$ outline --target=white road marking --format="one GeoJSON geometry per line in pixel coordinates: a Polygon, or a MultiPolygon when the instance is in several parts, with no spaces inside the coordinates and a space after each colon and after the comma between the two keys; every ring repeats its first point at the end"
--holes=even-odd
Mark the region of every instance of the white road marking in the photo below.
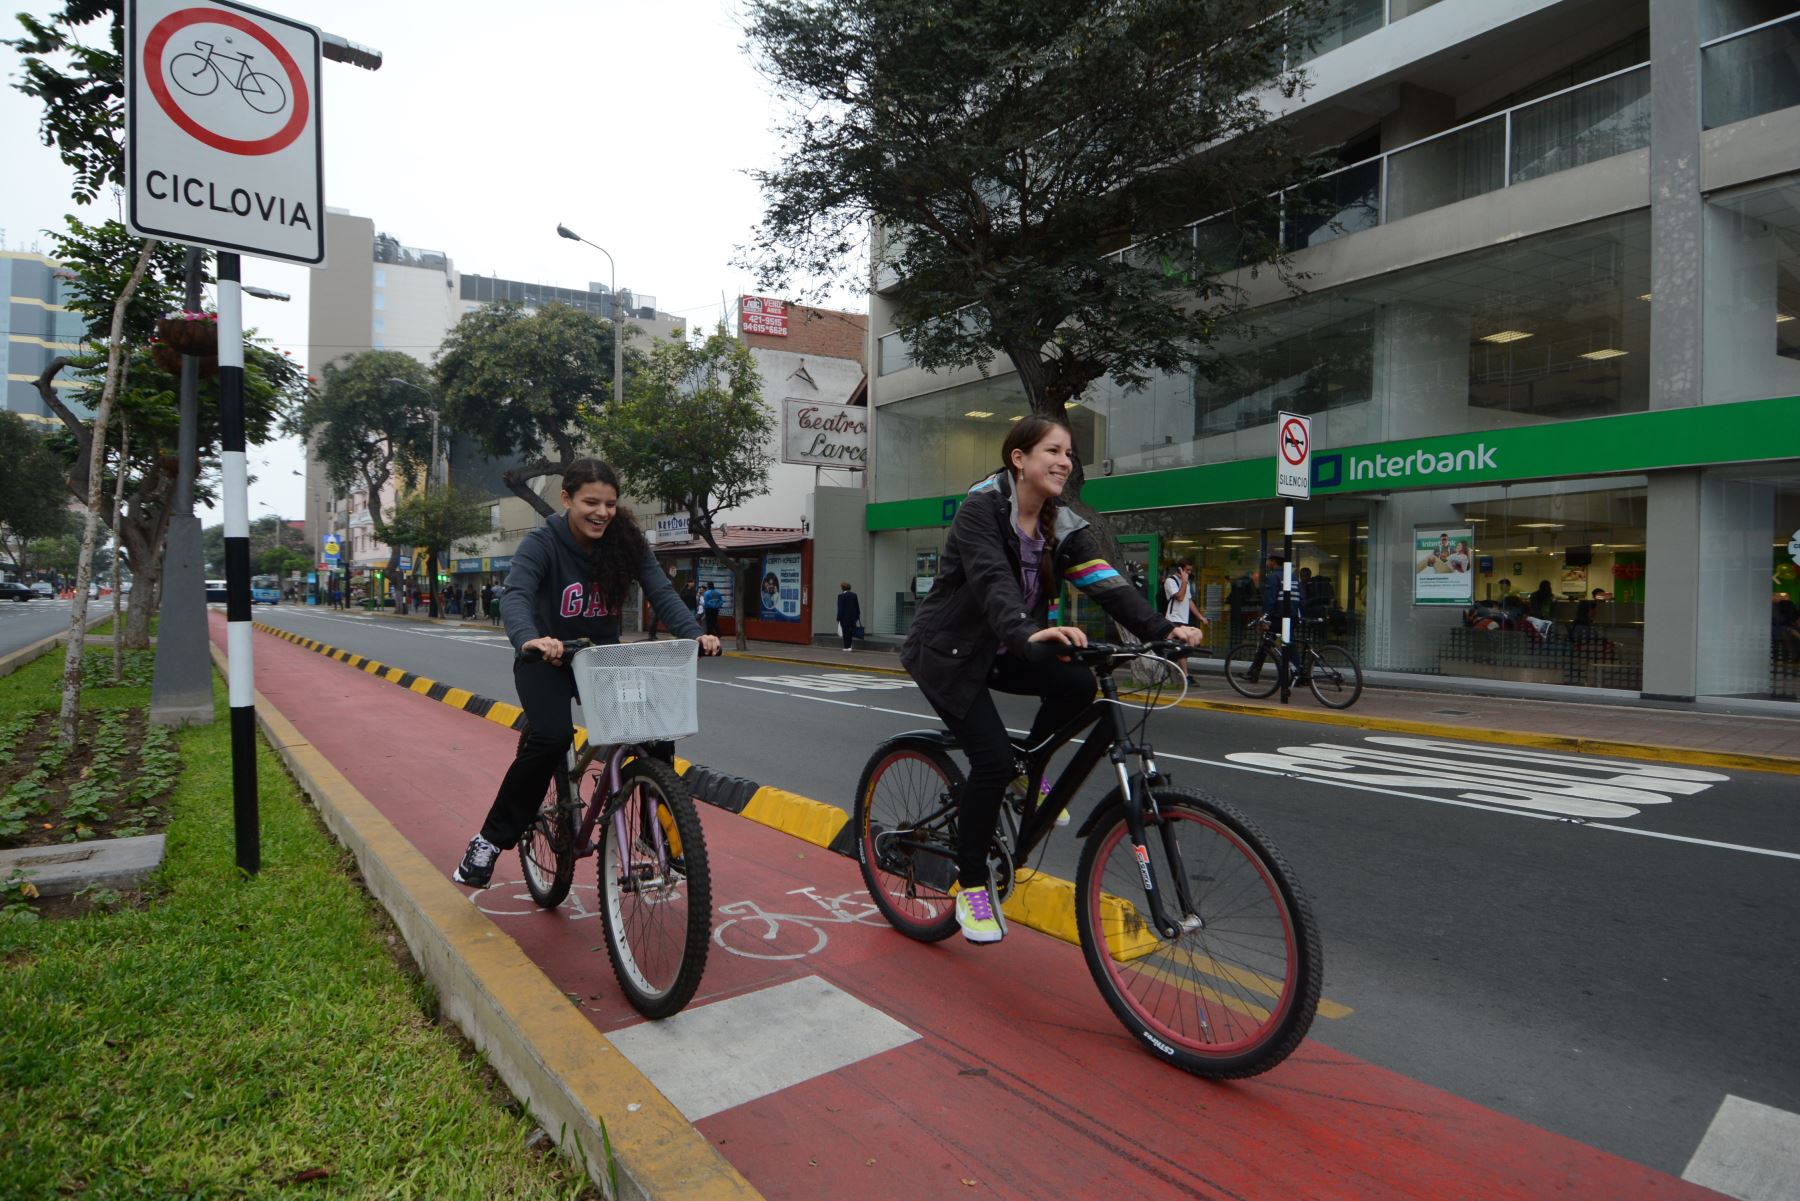
{"type": "Polygon", "coordinates": [[[910,681],[890,676],[843,672],[825,674],[805,675],[799,674],[739,677],[744,680],[775,686],[787,686],[821,692],[842,692],[862,689],[882,691],[917,687],[910,681]]]}
{"type": "Polygon", "coordinates": [[[1727,1094],[1682,1175],[1683,1179],[1743,1201],[1795,1201],[1800,1198],[1800,1115],[1727,1094]]]}
{"type": "Polygon", "coordinates": [[[687,1010],[661,1021],[640,1023],[605,1036],[692,1122],[918,1040],[918,1033],[817,976],[810,976],[687,1010]]]}

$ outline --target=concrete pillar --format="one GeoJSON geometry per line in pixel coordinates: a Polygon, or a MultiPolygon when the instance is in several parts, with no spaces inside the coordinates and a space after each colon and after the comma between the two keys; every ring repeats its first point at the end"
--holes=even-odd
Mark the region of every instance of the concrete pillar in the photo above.
{"type": "Polygon", "coordinates": [[[810,519],[813,536],[812,591],[813,631],[815,635],[836,634],[836,597],[844,580],[850,582],[860,601],[865,629],[877,630],[868,547],[870,538],[865,528],[866,492],[859,488],[818,487],[809,495],[810,519]]]}
{"type": "Polygon", "coordinates": [[[1703,282],[1703,199],[1700,192],[1700,0],[1649,0],[1652,81],[1650,165],[1652,290],[1650,404],[1653,409],[1699,404],[1702,384],[1703,282]]]}
{"type": "Polygon", "coordinates": [[[1472,334],[1470,313],[1401,301],[1382,306],[1375,339],[1372,390],[1377,410],[1384,414],[1386,429],[1372,435],[1384,439],[1399,439],[1465,431],[1471,427],[1468,409],[1469,351],[1472,334]]]}
{"type": "Polygon", "coordinates": [[[1729,477],[1718,471],[1701,473],[1700,495],[1699,602],[1704,618],[1705,654],[1699,658],[1697,688],[1700,694],[1725,696],[1767,692],[1770,685],[1770,582],[1771,552],[1776,534],[1775,487],[1765,482],[1729,477]]]}
{"type": "Polygon", "coordinates": [[[1398,86],[1398,106],[1382,119],[1380,126],[1380,143],[1383,152],[1394,150],[1440,132],[1457,124],[1455,98],[1413,84],[1403,83],[1398,86]]]}
{"type": "MultiPolygon", "coordinates": [[[[1698,632],[1702,629],[1701,572],[1694,568],[1701,560],[1702,533],[1700,471],[1659,472],[1649,477],[1647,491],[1647,536],[1645,562],[1645,648],[1642,694],[1654,699],[1692,699],[1698,691],[1698,632]]],[[[1767,612],[1763,613],[1763,644],[1767,643],[1767,612]]]]}
{"type": "Polygon", "coordinates": [[[1415,606],[1413,602],[1417,562],[1413,553],[1414,526],[1457,526],[1461,519],[1445,493],[1395,493],[1372,507],[1369,526],[1364,654],[1364,666],[1372,669],[1436,673],[1440,668],[1439,657],[1453,628],[1461,623],[1463,609],[1459,606],[1415,606]]]}

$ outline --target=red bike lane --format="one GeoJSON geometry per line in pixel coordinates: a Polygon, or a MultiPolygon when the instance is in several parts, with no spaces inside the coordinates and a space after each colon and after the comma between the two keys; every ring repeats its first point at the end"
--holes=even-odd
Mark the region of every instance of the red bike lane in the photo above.
{"type": "MultiPolygon", "coordinates": [[[[855,862],[724,811],[700,806],[711,859],[715,933],[704,981],[688,1010],[663,1023],[644,1023],[618,994],[594,909],[594,861],[579,864],[573,897],[555,912],[538,911],[525,894],[515,854],[503,858],[494,886],[472,898],[763,1194],[771,1198],[1070,1197],[1353,1199],[1717,1198],[1719,1194],[1597,1150],[1308,1041],[1284,1065],[1252,1081],[1212,1083],[1169,1068],[1140,1050],[1099,997],[1077,948],[1018,926],[999,947],[977,948],[955,939],[927,947],[900,936],[871,911],[855,862]]],[[[286,641],[256,636],[257,688],[429,859],[450,871],[483,816],[516,741],[513,732],[286,641]]]]}

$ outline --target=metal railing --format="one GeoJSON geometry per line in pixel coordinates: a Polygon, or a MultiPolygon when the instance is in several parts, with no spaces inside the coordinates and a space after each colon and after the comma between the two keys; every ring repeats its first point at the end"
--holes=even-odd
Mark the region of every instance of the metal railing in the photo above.
{"type": "Polygon", "coordinates": [[[1705,42],[1701,46],[1702,128],[1711,129],[1800,104],[1800,10],[1705,42]]]}

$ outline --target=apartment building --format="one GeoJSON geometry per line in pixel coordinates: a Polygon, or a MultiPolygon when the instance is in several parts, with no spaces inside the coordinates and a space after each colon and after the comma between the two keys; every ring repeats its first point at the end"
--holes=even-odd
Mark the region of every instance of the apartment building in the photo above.
{"type": "MultiPolygon", "coordinates": [[[[315,372],[330,362],[375,348],[401,351],[430,366],[448,333],[464,314],[489,303],[510,301],[533,307],[557,302],[611,318],[615,300],[608,285],[593,282],[581,289],[459,273],[447,252],[409,246],[377,228],[373,220],[340,210],[327,210],[327,236],[333,249],[329,266],[313,273],[309,303],[309,363],[315,372]]],[[[503,577],[519,538],[540,519],[532,507],[505,488],[499,477],[503,465],[484,460],[477,449],[448,429],[442,430],[438,476],[486,492],[491,498],[491,532],[479,556],[455,558],[439,566],[460,587],[503,577]]],[[[360,489],[334,496],[320,465],[308,454],[306,516],[310,529],[343,533],[352,576],[366,575],[388,564],[391,551],[375,537],[369,499],[360,489]]],[[[684,319],[657,311],[655,297],[620,288],[617,307],[646,346],[650,338],[680,336],[685,330],[684,319]]],[[[555,502],[557,480],[538,480],[540,494],[555,502]]],[[[392,512],[396,487],[390,483],[381,499],[384,512],[392,512]]]]}
{"type": "MultiPolygon", "coordinates": [[[[1304,288],[1295,296],[1268,272],[1251,282],[1252,320],[1216,346],[1227,369],[1216,378],[1171,374],[1133,393],[1098,383],[1070,411],[1089,478],[1083,497],[1109,516],[1149,588],[1176,561],[1192,562],[1218,650],[1258,607],[1254,579],[1268,551],[1281,549],[1284,503],[1275,497],[1275,414],[1310,414],[1315,448],[1311,500],[1297,504],[1296,560],[1311,573],[1313,611],[1375,671],[1675,698],[1728,697],[1750,705],[1794,700],[1800,635],[1782,632],[1800,595],[1800,11],[1771,0],[1346,0],[1310,67],[1311,85],[1280,117],[1344,166],[1295,190],[1280,233],[1304,288]],[[1428,551],[1441,537],[1456,548],[1452,564],[1428,551]]],[[[914,367],[879,280],[871,297],[872,486],[864,517],[872,585],[864,600],[871,631],[902,634],[937,562],[958,498],[993,462],[1007,422],[1025,410],[1011,365],[937,375],[914,367]]],[[[1197,197],[1195,240],[1217,234],[1197,197]]]]}
{"type": "MultiPolygon", "coordinates": [[[[0,251],[0,295],[8,298],[4,309],[0,309],[0,378],[4,378],[4,407],[32,424],[46,428],[57,423],[40,396],[34,382],[57,356],[76,353],[85,337],[85,321],[66,307],[62,264],[53,258],[29,252],[0,251]]],[[[66,371],[55,381],[59,390],[67,391],[76,385],[66,371]]],[[[75,408],[83,416],[91,415],[83,405],[75,408]]]]}

